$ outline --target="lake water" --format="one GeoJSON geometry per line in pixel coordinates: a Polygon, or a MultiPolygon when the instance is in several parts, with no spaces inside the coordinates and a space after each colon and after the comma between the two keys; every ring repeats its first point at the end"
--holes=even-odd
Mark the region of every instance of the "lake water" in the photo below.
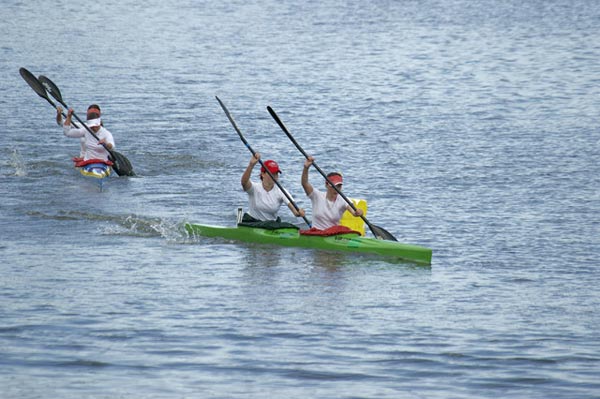
{"type": "MultiPolygon", "coordinates": [[[[61,1],[28,2],[5,0],[0,15],[0,297],[0,398],[281,398],[600,398],[600,165],[600,3],[591,0],[507,1],[200,1],[112,0],[82,5],[61,1]],[[254,150],[278,161],[283,171],[281,182],[304,208],[311,209],[299,183],[303,159],[265,109],[272,106],[301,145],[324,170],[343,170],[346,195],[368,201],[368,219],[394,234],[401,241],[433,248],[431,268],[374,257],[252,245],[186,236],[184,222],[233,226],[236,208],[248,202],[238,182],[250,156],[214,98],[223,99],[254,150]],[[18,73],[20,66],[49,77],[60,87],[64,100],[82,116],[90,103],[101,104],[105,126],[114,134],[118,149],[132,161],[138,178],[111,178],[103,192],[73,171],[69,159],[78,153],[78,141],[64,137],[54,121],[54,110],[28,87],[18,73]]],[[[321,188],[322,178],[313,170],[310,181],[321,188]]],[[[299,222],[282,210],[284,220],[299,222]]]]}

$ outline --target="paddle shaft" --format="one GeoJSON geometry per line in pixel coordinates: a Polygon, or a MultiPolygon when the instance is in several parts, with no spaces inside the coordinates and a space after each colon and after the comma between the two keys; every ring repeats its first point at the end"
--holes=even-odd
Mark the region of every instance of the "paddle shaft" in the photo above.
{"type": "MultiPolygon", "coordinates": [[[[227,108],[221,100],[216,95],[216,98],[235,130],[244,144],[254,157],[256,153],[249,144],[238,127],[235,121],[230,113],[227,108]]],[[[259,157],[258,161],[274,182],[280,190],[286,197],[298,212],[301,210],[298,206],[287,192],[281,185],[274,176],[268,168],[264,165],[263,161],[259,157]]],[[[303,219],[308,226],[311,227],[311,224],[305,216],[302,216],[303,219]]]]}
{"type": "MultiPolygon", "coordinates": [[[[270,106],[267,106],[268,111],[284,132],[300,152],[304,155],[307,160],[309,156],[298,143],[291,134],[275,112],[270,106]]],[[[348,199],[330,180],[321,168],[313,160],[312,164],[319,173],[324,177],[327,182],[346,202],[356,213],[357,209],[351,200],[348,199]]],[[[377,227],[371,224],[364,215],[360,215],[361,218],[370,229],[374,236],[385,239],[386,236],[393,241],[397,241],[390,233],[379,227],[377,227]]]]}
{"type": "MultiPolygon", "coordinates": [[[[49,103],[57,110],[58,110],[58,108],[55,103],[54,103],[48,98],[46,98],[49,103]]],[[[71,122],[74,128],[79,128],[79,125],[75,122],[71,122]]],[[[61,111],[61,113],[62,117],[66,119],[68,115],[61,111]]],[[[95,135],[96,139],[98,139],[95,135]]]]}
{"type": "MultiPolygon", "coordinates": [[[[57,111],[58,107],[48,97],[46,93],[56,93],[57,98],[62,98],[60,91],[56,85],[48,78],[42,75],[40,75],[37,79],[44,89],[44,94],[42,97],[46,99],[57,111]]],[[[61,111],[62,118],[67,118],[67,114],[61,111]]],[[[76,128],[80,128],[76,123],[72,122],[72,125],[76,128]]]]}
{"type": "MultiPolygon", "coordinates": [[[[48,102],[57,110],[58,110],[58,108],[55,103],[50,100],[49,98],[45,97],[48,102]]],[[[67,116],[68,115],[61,111],[61,113],[62,117],[66,119],[67,116]]],[[[78,124],[74,122],[72,122],[72,124],[75,128],[79,128],[78,124]]]]}

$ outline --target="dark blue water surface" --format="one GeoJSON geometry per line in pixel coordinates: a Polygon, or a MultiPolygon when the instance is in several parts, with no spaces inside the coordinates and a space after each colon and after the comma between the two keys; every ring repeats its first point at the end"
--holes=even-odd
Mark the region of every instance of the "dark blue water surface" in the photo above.
{"type": "MultiPolygon", "coordinates": [[[[590,0],[520,1],[225,1],[111,0],[94,3],[4,1],[0,14],[0,398],[6,398],[491,398],[600,398],[600,265],[600,2],[590,0]],[[250,156],[214,98],[216,94],[227,105],[253,148],[280,163],[283,183],[304,208],[311,209],[299,183],[303,158],[266,111],[272,106],[298,141],[325,170],[343,170],[347,195],[368,200],[370,221],[393,233],[399,240],[434,248],[431,268],[371,257],[298,249],[255,246],[187,236],[182,227],[185,222],[233,226],[236,208],[247,204],[239,180],[250,156]],[[28,87],[18,73],[20,66],[49,77],[59,86],[66,102],[82,116],[90,102],[102,105],[104,121],[139,177],[110,179],[103,192],[72,170],[69,159],[78,152],[78,141],[64,137],[54,122],[54,110],[28,87]]],[[[311,181],[320,188],[323,180],[313,170],[311,181]]]]}

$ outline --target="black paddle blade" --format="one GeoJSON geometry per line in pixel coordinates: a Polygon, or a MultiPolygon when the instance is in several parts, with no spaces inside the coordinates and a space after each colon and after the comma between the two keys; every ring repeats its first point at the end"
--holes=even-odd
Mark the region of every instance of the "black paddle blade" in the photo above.
{"type": "Polygon", "coordinates": [[[379,226],[373,225],[369,226],[372,232],[377,239],[393,241],[398,241],[393,235],[383,228],[379,226]]]}
{"type": "Polygon", "coordinates": [[[40,75],[38,79],[44,87],[47,92],[49,93],[56,99],[60,102],[62,102],[62,96],[58,87],[48,78],[43,75],[40,75]]]}
{"type": "Polygon", "coordinates": [[[41,97],[45,99],[54,105],[47,95],[46,90],[40,81],[30,72],[25,68],[21,67],[19,70],[21,76],[36,93],[41,97]]]}
{"type": "Polygon", "coordinates": [[[118,152],[114,151],[110,151],[110,159],[113,163],[113,170],[120,176],[135,176],[135,173],[131,164],[129,160],[122,154],[118,152]]]}

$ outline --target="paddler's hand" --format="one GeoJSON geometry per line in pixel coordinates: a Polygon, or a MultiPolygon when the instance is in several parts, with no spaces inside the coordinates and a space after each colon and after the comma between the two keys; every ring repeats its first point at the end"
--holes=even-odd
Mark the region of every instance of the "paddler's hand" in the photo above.
{"type": "Polygon", "coordinates": [[[305,160],[304,164],[304,168],[309,169],[311,165],[312,165],[314,161],[314,157],[310,156],[305,160]]]}
{"type": "Polygon", "coordinates": [[[260,153],[256,152],[251,158],[249,164],[253,166],[257,164],[260,158],[260,153]]]}
{"type": "Polygon", "coordinates": [[[69,108],[67,113],[67,117],[64,123],[64,125],[69,126],[71,125],[72,116],[73,112],[73,109],[71,108],[69,108]]]}
{"type": "Polygon", "coordinates": [[[61,106],[57,106],[56,110],[57,112],[56,117],[56,121],[59,126],[63,125],[62,124],[62,113],[63,109],[61,106]]]}
{"type": "Polygon", "coordinates": [[[305,217],[305,210],[302,208],[298,208],[300,209],[296,211],[295,214],[296,217],[305,217]]]}
{"type": "Polygon", "coordinates": [[[354,215],[356,217],[359,217],[363,215],[363,210],[359,208],[356,208],[356,212],[355,210],[354,215]]]}
{"type": "Polygon", "coordinates": [[[108,150],[112,150],[113,147],[111,143],[106,143],[106,140],[104,139],[102,139],[98,141],[98,143],[105,146],[108,150]]]}

